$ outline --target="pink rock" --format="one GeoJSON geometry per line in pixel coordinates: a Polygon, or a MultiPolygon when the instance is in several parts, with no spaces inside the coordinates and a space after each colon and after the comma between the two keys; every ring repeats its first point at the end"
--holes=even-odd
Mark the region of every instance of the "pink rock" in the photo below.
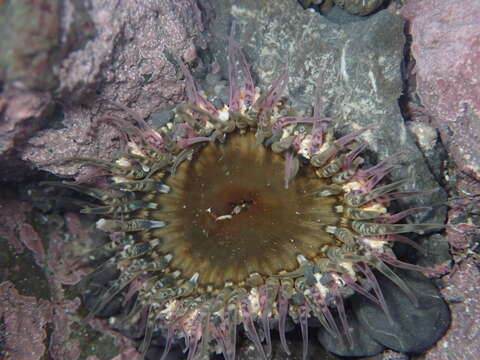
{"type": "Polygon", "coordinates": [[[426,354],[425,360],[468,360],[477,359],[480,352],[480,310],[480,300],[478,296],[478,290],[480,287],[480,273],[478,268],[472,260],[459,265],[459,270],[452,273],[452,275],[444,277],[447,286],[441,290],[442,294],[449,303],[452,314],[452,325],[450,329],[438,344],[426,354]]]}
{"type": "Polygon", "coordinates": [[[2,196],[0,196],[0,236],[7,239],[12,247],[17,251],[21,251],[24,247],[19,237],[19,232],[21,228],[26,220],[28,214],[31,210],[31,205],[25,202],[20,201],[14,197],[16,196],[7,190],[7,191],[2,192],[2,196]]]}
{"type": "Polygon", "coordinates": [[[80,347],[80,342],[78,339],[72,338],[73,329],[71,327],[73,320],[72,314],[77,310],[81,303],[80,298],[76,298],[73,300],[66,300],[62,299],[59,303],[54,306],[53,316],[52,321],[53,319],[54,330],[51,336],[50,344],[48,353],[50,358],[53,360],[65,360],[63,359],[76,360],[79,358],[81,352],[80,347]]]}
{"type": "Polygon", "coordinates": [[[5,326],[5,346],[16,360],[37,360],[43,358],[46,348],[46,324],[52,320],[52,305],[47,301],[33,297],[20,295],[11,282],[7,281],[0,284],[0,317],[4,318],[5,326]]]}
{"type": "Polygon", "coordinates": [[[75,175],[78,171],[78,163],[60,163],[62,159],[81,156],[109,159],[118,150],[120,141],[119,133],[113,127],[98,123],[99,118],[106,113],[113,113],[118,116],[124,115],[105,101],[114,101],[131,108],[139,113],[144,118],[166,106],[170,102],[179,102],[183,93],[183,84],[177,78],[176,65],[171,62],[168,53],[192,62],[196,56],[194,45],[204,46],[206,41],[200,13],[195,0],[180,1],[170,0],[141,5],[135,0],[126,0],[121,2],[100,1],[92,2],[89,13],[97,32],[96,36],[85,44],[83,48],[68,55],[61,64],[58,71],[60,100],[63,105],[64,127],[60,129],[49,129],[41,132],[31,140],[29,146],[22,152],[22,158],[39,168],[50,171],[58,175],[75,175]]]}
{"type": "Polygon", "coordinates": [[[34,255],[35,261],[41,267],[45,262],[45,250],[41,239],[38,234],[33,227],[33,226],[27,223],[21,225],[19,233],[20,240],[28,249],[32,251],[34,255]]]}
{"type": "Polygon", "coordinates": [[[64,217],[66,226],[68,231],[73,238],[72,240],[85,243],[85,242],[89,241],[90,237],[89,233],[85,226],[81,224],[80,218],[78,214],[71,212],[67,212],[64,217]]]}
{"type": "Polygon", "coordinates": [[[411,0],[400,12],[410,23],[410,32],[413,38],[412,51],[416,64],[417,91],[428,113],[434,118],[434,122],[454,159],[462,170],[480,179],[480,104],[480,22],[480,2],[476,0],[466,0],[459,2],[447,0],[411,0]]]}
{"type": "Polygon", "coordinates": [[[86,275],[87,271],[74,264],[73,247],[75,240],[71,240],[67,243],[64,238],[64,234],[59,231],[51,231],[49,234],[48,263],[49,270],[52,274],[53,278],[52,280],[58,283],[68,285],[72,285],[76,284],[86,275]]]}
{"type": "Polygon", "coordinates": [[[467,249],[475,246],[475,234],[479,231],[478,222],[474,223],[471,214],[475,214],[480,204],[480,199],[478,195],[480,192],[480,182],[468,177],[460,178],[456,186],[459,196],[449,200],[448,222],[446,228],[446,237],[452,248],[452,253],[456,256],[463,253],[467,249]]]}
{"type": "Polygon", "coordinates": [[[45,115],[51,110],[51,100],[49,95],[23,91],[16,91],[6,95],[0,96],[0,160],[2,164],[0,171],[0,177],[4,180],[10,180],[15,178],[21,171],[24,167],[19,166],[19,162],[17,158],[17,153],[22,147],[24,142],[43,125],[45,115]]]}

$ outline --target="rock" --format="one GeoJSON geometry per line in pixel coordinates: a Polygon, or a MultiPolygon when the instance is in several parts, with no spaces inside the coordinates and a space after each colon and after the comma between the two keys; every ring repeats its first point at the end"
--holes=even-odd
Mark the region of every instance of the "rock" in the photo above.
{"type": "Polygon", "coordinates": [[[435,125],[439,130],[442,138],[460,169],[480,179],[480,148],[478,144],[480,137],[480,127],[475,125],[480,122],[480,62],[476,60],[480,57],[480,28],[478,21],[480,14],[480,7],[477,0],[467,0],[460,3],[444,0],[412,0],[401,10],[401,14],[409,20],[412,39],[412,53],[415,60],[417,91],[428,114],[432,116],[435,125]]]}
{"type": "Polygon", "coordinates": [[[5,181],[14,179],[18,181],[20,176],[29,169],[20,161],[18,153],[28,139],[32,135],[45,124],[46,117],[52,112],[53,108],[50,95],[27,91],[13,91],[0,95],[0,160],[3,165],[0,169],[0,180],[5,181]]]}
{"type": "Polygon", "coordinates": [[[440,140],[439,142],[437,131],[433,126],[421,121],[409,121],[407,124],[409,130],[413,135],[417,144],[422,152],[431,171],[437,180],[440,183],[444,176],[443,166],[444,162],[447,158],[447,154],[444,146],[440,140]]]}
{"type": "Polygon", "coordinates": [[[418,307],[415,306],[404,292],[391,281],[381,275],[377,276],[394,323],[389,323],[387,316],[374,304],[364,297],[355,297],[353,307],[355,313],[364,330],[375,340],[384,346],[399,352],[408,352],[419,353],[433,346],[447,330],[450,324],[450,315],[448,307],[431,281],[418,273],[396,270],[418,299],[418,307]]]}
{"type": "MultiPolygon", "coordinates": [[[[279,338],[276,333],[272,333],[272,353],[271,360],[316,360],[320,359],[325,360],[339,360],[339,357],[333,354],[329,353],[321,347],[322,346],[310,338],[308,346],[308,353],[305,359],[303,357],[303,347],[301,335],[297,334],[296,335],[289,334],[286,339],[291,355],[287,355],[284,351],[279,338]]],[[[237,342],[237,353],[236,360],[258,360],[259,358],[258,353],[250,340],[244,339],[244,340],[237,342]]],[[[214,360],[224,360],[223,356],[215,356],[214,360]]]]}
{"type": "Polygon", "coordinates": [[[407,354],[395,352],[390,350],[386,350],[382,355],[382,356],[381,360],[410,360],[410,358],[407,354]]]}
{"type": "Polygon", "coordinates": [[[53,93],[59,84],[58,67],[67,53],[75,51],[93,34],[88,15],[85,11],[84,2],[78,0],[62,1],[54,0],[50,1],[42,0],[33,2],[24,0],[14,1],[1,1],[0,8],[0,31],[2,38],[0,45],[0,80],[2,94],[0,98],[0,160],[4,165],[0,170],[0,179],[18,181],[20,176],[28,172],[28,167],[20,161],[20,155],[28,139],[47,123],[53,109],[53,93]]]}
{"type": "Polygon", "coordinates": [[[164,349],[163,347],[153,346],[151,346],[147,352],[146,356],[146,360],[156,360],[160,359],[169,360],[180,360],[185,359],[185,355],[180,348],[175,348],[170,351],[166,356],[165,358],[162,358],[162,356],[164,349]]]}
{"type": "Polygon", "coordinates": [[[408,125],[409,129],[414,136],[417,143],[424,152],[431,151],[433,150],[437,142],[437,133],[435,129],[427,124],[420,122],[410,122],[408,125]]]}
{"type": "Polygon", "coordinates": [[[58,0],[42,0],[33,2],[26,0],[18,0],[10,1],[1,1],[0,8],[0,33],[2,33],[2,41],[0,45],[0,73],[5,76],[3,80],[7,85],[13,82],[19,82],[28,89],[43,90],[51,90],[55,88],[57,79],[52,69],[58,55],[58,47],[60,43],[60,5],[58,0]]]}
{"type": "Polygon", "coordinates": [[[334,0],[335,4],[343,8],[347,12],[354,15],[358,15],[363,16],[368,15],[372,13],[381,7],[385,2],[385,0],[334,0]]]}
{"type": "Polygon", "coordinates": [[[0,3],[0,31],[3,35],[0,45],[0,73],[6,89],[14,88],[47,92],[55,90],[59,82],[58,67],[67,53],[72,52],[80,48],[94,33],[90,17],[82,0],[69,0],[65,1],[53,0],[41,0],[33,2],[26,0],[7,0],[0,3]]]}
{"type": "MultiPolygon", "coordinates": [[[[0,284],[0,318],[3,326],[0,330],[3,332],[1,345],[10,353],[15,353],[15,359],[22,360],[34,360],[39,359],[43,356],[46,349],[47,329],[48,323],[52,321],[52,315],[53,307],[48,301],[30,296],[24,296],[19,294],[13,283],[6,281],[0,284]]],[[[2,355],[4,351],[0,351],[2,355]]]]}
{"type": "Polygon", "coordinates": [[[461,360],[467,360],[476,359],[480,351],[480,343],[477,341],[480,337],[480,300],[478,296],[478,290],[480,287],[480,272],[477,264],[471,259],[459,264],[457,270],[450,276],[443,278],[446,286],[441,290],[442,294],[449,303],[452,314],[452,326],[443,339],[432,349],[428,351],[425,357],[426,360],[446,360],[450,359],[461,360]]]}
{"type": "MultiPolygon", "coordinates": [[[[351,347],[341,342],[338,338],[334,337],[322,327],[318,329],[317,338],[321,345],[327,350],[341,356],[358,357],[375,356],[384,350],[384,346],[373,339],[364,329],[358,320],[354,312],[352,311],[351,306],[347,306],[347,318],[353,340],[353,346],[351,347]]],[[[337,323],[340,324],[340,321],[337,317],[337,323]]],[[[354,295],[354,297],[360,296],[362,295],[354,295]]],[[[347,300],[347,304],[351,303],[347,300]]]]}
{"type": "Polygon", "coordinates": [[[418,265],[426,267],[433,267],[441,265],[450,265],[452,258],[449,248],[449,244],[445,236],[438,234],[433,234],[428,237],[422,238],[419,244],[424,251],[424,253],[419,255],[418,265]]]}
{"type": "Polygon", "coordinates": [[[316,11],[318,11],[323,14],[327,13],[331,10],[334,5],[334,0],[297,0],[300,4],[305,10],[308,9],[316,11]]]}
{"type": "MultiPolygon", "coordinates": [[[[180,2],[171,0],[152,5],[140,5],[134,0],[118,2],[92,2],[87,12],[97,33],[94,38],[84,43],[81,49],[69,53],[58,66],[59,83],[56,92],[62,105],[57,118],[44,130],[31,139],[21,157],[31,165],[58,175],[75,175],[78,170],[78,164],[63,164],[58,160],[76,156],[83,156],[110,159],[119,148],[119,133],[111,126],[99,125],[98,119],[112,108],[112,114],[122,116],[108,101],[115,101],[136,110],[143,119],[166,106],[169,101],[179,102],[183,92],[183,83],[177,80],[177,69],[170,55],[192,61],[196,58],[195,45],[205,47],[205,38],[200,11],[194,0],[180,2]]],[[[71,16],[76,13],[72,9],[71,16]]]]}

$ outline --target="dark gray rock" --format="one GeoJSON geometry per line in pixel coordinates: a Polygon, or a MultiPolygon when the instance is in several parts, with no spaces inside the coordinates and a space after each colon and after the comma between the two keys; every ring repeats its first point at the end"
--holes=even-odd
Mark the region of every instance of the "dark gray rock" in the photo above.
{"type": "Polygon", "coordinates": [[[438,136],[436,129],[426,123],[419,121],[411,121],[407,123],[408,128],[414,137],[419,148],[422,152],[431,172],[440,183],[443,178],[443,166],[444,162],[447,158],[447,153],[445,148],[438,136]]]}
{"type": "MultiPolygon", "coordinates": [[[[338,338],[333,336],[322,327],[320,327],[317,334],[317,338],[321,345],[327,350],[341,356],[353,356],[358,357],[373,356],[378,354],[384,350],[384,346],[375,341],[363,328],[352,309],[348,306],[347,311],[347,317],[348,323],[351,329],[351,333],[353,341],[353,345],[351,348],[338,338]]],[[[336,322],[340,325],[339,318],[336,322]]]]}
{"type": "Polygon", "coordinates": [[[433,234],[428,237],[422,238],[419,243],[425,253],[419,255],[418,264],[425,267],[431,267],[435,266],[440,265],[450,264],[452,260],[452,256],[449,249],[450,245],[445,237],[439,234],[433,234]]]}
{"type": "Polygon", "coordinates": [[[351,14],[363,16],[368,15],[372,13],[381,7],[387,0],[334,0],[335,4],[341,7],[346,11],[351,14]]]}
{"type": "MultiPolygon", "coordinates": [[[[155,346],[151,346],[147,352],[146,357],[145,355],[146,360],[157,360],[162,358],[162,355],[164,351],[164,348],[162,347],[155,346]]],[[[176,349],[171,349],[167,356],[163,359],[168,360],[182,360],[186,358],[185,356],[179,348],[174,348],[176,349]]]]}
{"type": "Polygon", "coordinates": [[[442,298],[439,292],[429,279],[418,273],[396,270],[418,299],[418,308],[413,304],[403,291],[388,279],[381,275],[377,275],[377,277],[393,320],[391,324],[384,313],[367,299],[359,296],[352,299],[353,309],[364,331],[375,340],[386,347],[401,352],[408,352],[419,353],[434,345],[450,326],[450,313],[447,305],[442,298]]]}
{"type": "MultiPolygon", "coordinates": [[[[306,358],[303,358],[303,343],[300,334],[290,334],[287,337],[287,345],[292,355],[287,355],[284,351],[279,338],[276,333],[272,333],[272,353],[271,360],[333,360],[340,360],[340,358],[333,354],[327,352],[320,344],[315,341],[312,341],[312,337],[309,338],[308,351],[306,358]]],[[[260,358],[255,348],[252,344],[250,340],[244,339],[237,342],[237,347],[236,360],[259,360],[260,358]]],[[[211,360],[224,360],[222,355],[211,357],[211,360]]]]}

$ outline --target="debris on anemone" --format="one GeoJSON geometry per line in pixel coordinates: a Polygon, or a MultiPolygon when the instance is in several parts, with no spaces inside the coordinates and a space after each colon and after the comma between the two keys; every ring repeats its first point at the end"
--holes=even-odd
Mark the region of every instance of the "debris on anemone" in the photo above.
{"type": "Polygon", "coordinates": [[[287,316],[300,325],[303,337],[303,359],[308,355],[308,318],[315,318],[333,336],[352,347],[353,342],[343,299],[356,291],[373,302],[390,318],[389,310],[372,270],[378,270],[405,292],[414,304],[416,296],[390,266],[422,271],[433,271],[397,260],[391,245],[397,241],[417,245],[400,234],[438,229],[438,224],[396,224],[418,208],[390,215],[387,209],[390,201],[416,193],[399,191],[406,181],[385,183],[384,179],[395,165],[396,155],[370,168],[363,168],[362,152],[366,146],[359,138],[368,128],[338,138],[334,136],[334,121],[321,115],[320,85],[316,92],[313,115],[303,116],[286,109],[282,97],[288,81],[288,66],[265,93],[256,89],[245,58],[235,40],[230,36],[228,49],[230,90],[228,104],[216,107],[198,91],[186,66],[181,64],[185,77],[188,102],[177,106],[174,119],[158,129],[152,128],[139,116],[128,108],[117,105],[125,117],[110,115],[101,119],[120,129],[125,139],[125,153],[112,163],[87,158],[75,159],[83,164],[99,168],[105,181],[97,186],[61,183],[63,187],[71,188],[94,199],[81,212],[102,216],[95,225],[110,234],[113,241],[104,246],[110,257],[95,273],[114,266],[119,275],[93,306],[91,316],[97,315],[118,294],[127,289],[128,310],[118,322],[144,324],[145,331],[140,350],[144,356],[147,351],[154,331],[161,329],[167,338],[163,357],[169,353],[173,341],[183,338],[188,359],[201,359],[213,352],[221,353],[228,360],[235,360],[237,327],[242,325],[246,335],[253,343],[260,359],[268,359],[272,352],[270,333],[272,319],[276,320],[283,349],[289,355],[285,334],[287,316]]]}

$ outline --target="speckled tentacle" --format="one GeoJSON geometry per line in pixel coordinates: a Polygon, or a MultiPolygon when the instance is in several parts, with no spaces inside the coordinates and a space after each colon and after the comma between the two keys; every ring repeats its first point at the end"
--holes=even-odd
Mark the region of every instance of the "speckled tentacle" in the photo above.
{"type": "Polygon", "coordinates": [[[368,259],[368,263],[372,265],[379,271],[397,285],[410,299],[415,306],[418,306],[418,299],[412,291],[400,277],[381,260],[376,257],[368,259]]]}
{"type": "Polygon", "coordinates": [[[41,187],[45,185],[59,187],[73,190],[99,200],[106,204],[111,205],[117,205],[129,201],[133,200],[134,196],[132,192],[127,191],[111,190],[105,189],[107,190],[98,189],[73,183],[69,183],[49,181],[45,181],[40,183],[41,187]]]}
{"type": "Polygon", "coordinates": [[[266,280],[266,284],[262,288],[263,296],[261,297],[262,301],[260,306],[261,308],[261,318],[264,332],[266,340],[266,354],[267,358],[270,358],[272,350],[272,346],[270,332],[270,317],[276,300],[278,295],[280,284],[278,279],[270,277],[266,280]]]}
{"type": "Polygon", "coordinates": [[[144,337],[142,342],[139,348],[139,351],[141,355],[141,359],[144,359],[147,352],[149,348],[152,338],[155,326],[157,321],[156,317],[156,313],[153,305],[150,305],[148,309],[147,315],[147,319],[144,337]]]}
{"type": "Polygon", "coordinates": [[[356,280],[351,277],[351,276],[347,274],[344,274],[341,276],[346,285],[353,290],[364,296],[377,305],[381,305],[380,301],[371,294],[364,288],[356,282],[356,280]]]}
{"type": "Polygon", "coordinates": [[[186,91],[188,100],[190,104],[194,104],[198,106],[202,107],[206,109],[213,114],[217,114],[218,112],[214,105],[204,98],[197,90],[195,83],[191,74],[189,70],[182,60],[178,62],[185,77],[186,81],[186,91]]]}
{"type": "Polygon", "coordinates": [[[249,301],[246,296],[241,302],[242,314],[242,322],[247,336],[253,343],[261,359],[266,360],[267,358],[263,347],[254,323],[252,316],[252,312],[250,309],[250,305],[249,301]]]}
{"type": "Polygon", "coordinates": [[[342,334],[345,338],[349,347],[353,349],[353,340],[350,327],[348,324],[346,313],[342,296],[338,287],[336,281],[331,281],[329,288],[333,296],[334,300],[335,306],[340,317],[341,322],[343,330],[342,334]]]}
{"type": "Polygon", "coordinates": [[[389,184],[378,187],[369,192],[363,193],[365,192],[349,192],[345,194],[344,199],[345,197],[345,202],[348,206],[355,207],[360,207],[376,199],[381,196],[383,196],[404,185],[408,181],[404,180],[400,180],[389,184]]]}
{"type": "Polygon", "coordinates": [[[306,360],[308,356],[308,319],[310,311],[308,307],[308,305],[304,304],[299,306],[299,320],[301,329],[302,339],[302,360],[306,360]]]}
{"type": "MultiPolygon", "coordinates": [[[[101,311],[112,299],[134,280],[138,274],[137,272],[131,271],[127,268],[127,271],[123,272],[104,293],[101,294],[96,302],[87,318],[88,321],[95,315],[101,311]]],[[[134,263],[128,267],[137,267],[134,263]]]]}
{"type": "Polygon", "coordinates": [[[135,200],[130,202],[115,206],[87,207],[81,210],[81,213],[90,214],[97,214],[102,215],[109,214],[113,216],[123,214],[127,214],[135,212],[141,209],[157,209],[158,204],[152,202],[148,202],[140,200],[135,200]]]}
{"type": "Polygon", "coordinates": [[[288,302],[290,298],[293,293],[293,281],[290,279],[285,279],[281,281],[281,287],[279,290],[278,298],[279,324],[279,334],[281,342],[282,347],[287,355],[292,355],[288,347],[285,336],[286,328],[286,322],[288,310],[288,302]]]}
{"type": "Polygon", "coordinates": [[[399,234],[404,233],[413,232],[421,234],[426,231],[439,229],[443,225],[435,224],[382,224],[370,222],[359,220],[353,220],[349,222],[353,230],[359,234],[365,236],[372,236],[394,234],[399,234]]]}
{"type": "Polygon", "coordinates": [[[381,308],[385,314],[390,324],[393,324],[393,318],[392,318],[385,300],[383,293],[377,280],[375,276],[367,264],[363,262],[358,262],[357,266],[364,275],[369,281],[376,295],[381,308]]]}

